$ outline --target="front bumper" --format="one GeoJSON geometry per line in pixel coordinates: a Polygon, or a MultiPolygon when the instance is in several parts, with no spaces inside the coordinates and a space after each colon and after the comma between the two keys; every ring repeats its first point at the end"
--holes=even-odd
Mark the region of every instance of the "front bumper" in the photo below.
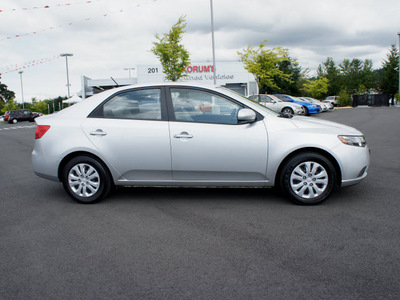
{"type": "Polygon", "coordinates": [[[357,147],[344,144],[337,146],[334,150],[338,157],[338,161],[341,169],[341,173],[342,177],[341,184],[342,187],[354,185],[360,182],[367,177],[370,163],[370,151],[368,146],[364,147],[357,147]]]}

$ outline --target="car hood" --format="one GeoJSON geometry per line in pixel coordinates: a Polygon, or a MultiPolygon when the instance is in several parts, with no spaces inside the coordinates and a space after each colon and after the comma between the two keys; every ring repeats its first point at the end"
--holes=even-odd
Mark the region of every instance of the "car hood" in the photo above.
{"type": "Polygon", "coordinates": [[[339,134],[356,135],[363,135],[360,131],[352,127],[338,123],[330,121],[323,120],[306,117],[293,117],[291,120],[294,125],[299,128],[304,129],[319,129],[330,132],[339,134]]]}

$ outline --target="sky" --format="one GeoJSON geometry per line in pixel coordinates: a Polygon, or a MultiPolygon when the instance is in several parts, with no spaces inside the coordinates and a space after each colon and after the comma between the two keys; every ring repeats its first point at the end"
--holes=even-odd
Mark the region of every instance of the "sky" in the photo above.
{"type": "MultiPolygon", "coordinates": [[[[68,66],[71,96],[81,91],[81,75],[95,79],[108,78],[128,78],[130,72],[124,69],[146,64],[157,64],[158,60],[150,51],[156,35],[168,32],[181,16],[186,15],[187,27],[182,42],[188,51],[193,62],[212,62],[210,0],[1,0],[0,5],[0,64],[1,82],[16,93],[16,102],[22,102],[21,81],[22,76],[24,102],[29,102],[32,97],[42,100],[67,95],[66,57],[60,57],[61,52],[74,54],[68,58],[68,66]]],[[[250,45],[256,47],[267,39],[266,48],[283,47],[289,49],[290,56],[297,59],[301,67],[310,71],[309,75],[315,75],[318,65],[331,56],[338,65],[344,58],[372,59],[375,70],[380,68],[392,44],[398,47],[400,27],[400,0],[252,0],[213,0],[216,62],[221,61],[240,61],[237,52],[250,45]]]]}

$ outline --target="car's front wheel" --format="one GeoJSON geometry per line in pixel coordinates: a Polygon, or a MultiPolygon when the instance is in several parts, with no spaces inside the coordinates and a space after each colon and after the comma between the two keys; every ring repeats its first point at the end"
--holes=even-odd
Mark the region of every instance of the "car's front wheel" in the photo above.
{"type": "Polygon", "coordinates": [[[287,161],[283,167],[280,178],[280,185],[284,193],[290,197],[296,204],[311,205],[318,204],[324,201],[331,194],[336,182],[336,172],[334,167],[330,161],[324,156],[318,153],[308,152],[296,155],[287,161]]]}
{"type": "Polygon", "coordinates": [[[112,185],[111,177],[103,164],[94,158],[87,156],[79,156],[70,160],[63,169],[62,176],[62,180],[64,188],[77,202],[88,204],[95,203],[107,196],[111,189],[112,185]]]}
{"type": "Polygon", "coordinates": [[[286,107],[282,109],[282,113],[287,114],[293,115],[294,113],[293,109],[289,107],[286,107]]]}

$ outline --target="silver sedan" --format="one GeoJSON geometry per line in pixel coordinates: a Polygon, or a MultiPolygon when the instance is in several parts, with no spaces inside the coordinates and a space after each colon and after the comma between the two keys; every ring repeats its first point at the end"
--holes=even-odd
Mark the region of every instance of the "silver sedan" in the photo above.
{"type": "Polygon", "coordinates": [[[285,102],[273,95],[261,94],[257,95],[255,95],[248,98],[251,100],[253,100],[257,102],[278,113],[284,113],[292,115],[296,114],[297,115],[304,115],[305,112],[303,106],[299,104],[291,102],[285,102]]]}
{"type": "Polygon", "coordinates": [[[114,186],[218,186],[278,187],[297,204],[318,204],[325,200],[336,186],[346,186],[358,183],[367,176],[369,161],[369,151],[362,133],[353,128],[336,123],[276,113],[229,90],[221,87],[209,87],[176,83],[129,86],[106,91],[95,95],[56,114],[37,118],[37,126],[34,149],[32,155],[33,170],[40,177],[61,182],[70,196],[81,203],[94,203],[104,198],[114,186]]]}

